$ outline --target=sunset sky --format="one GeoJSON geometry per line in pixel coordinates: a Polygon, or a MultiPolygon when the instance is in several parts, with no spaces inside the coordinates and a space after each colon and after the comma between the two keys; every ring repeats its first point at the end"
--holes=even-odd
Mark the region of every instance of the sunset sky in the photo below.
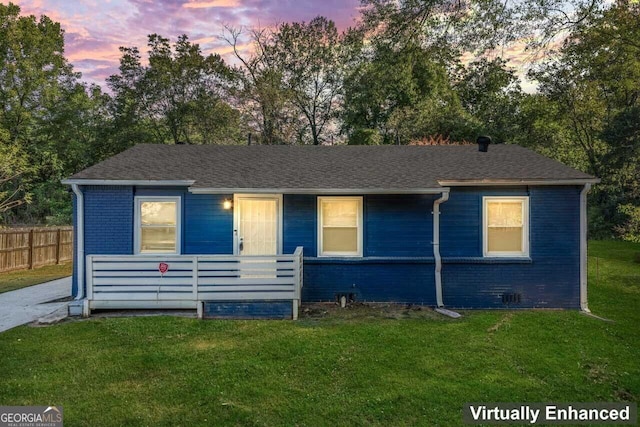
{"type": "MultiPolygon", "coordinates": [[[[205,53],[216,52],[229,59],[230,49],[226,42],[220,39],[225,24],[233,27],[250,26],[270,26],[282,22],[308,21],[321,14],[333,20],[341,30],[353,25],[358,16],[359,0],[12,0],[21,7],[22,14],[38,16],[44,14],[61,23],[65,32],[66,56],[87,82],[104,85],[106,77],[117,72],[120,46],[138,46],[145,57],[147,34],[158,33],[175,41],[180,34],[187,34],[192,42],[199,43],[205,53]]],[[[522,62],[525,56],[520,45],[502,53],[522,73],[522,62]]],[[[531,83],[524,83],[525,90],[532,90],[531,83]]]]}
{"type": "Polygon", "coordinates": [[[192,41],[199,43],[205,52],[228,53],[228,45],[219,39],[224,25],[237,26],[269,26],[279,22],[308,21],[319,15],[326,16],[335,21],[340,30],[351,26],[358,15],[359,0],[154,0],[12,0],[21,7],[21,14],[38,16],[43,14],[60,23],[65,31],[66,56],[74,66],[75,70],[82,72],[84,81],[103,84],[106,77],[117,72],[120,46],[138,46],[142,52],[146,52],[147,34],[157,33],[174,40],[181,34],[187,34],[192,41]]]}

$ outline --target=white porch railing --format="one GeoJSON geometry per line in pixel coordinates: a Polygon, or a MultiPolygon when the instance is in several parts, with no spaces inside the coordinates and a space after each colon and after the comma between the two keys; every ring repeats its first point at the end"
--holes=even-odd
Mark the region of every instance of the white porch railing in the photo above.
{"type": "Polygon", "coordinates": [[[292,255],[257,256],[209,255],[155,255],[151,256],[125,255],[121,256],[103,255],[90,255],[86,257],[86,275],[87,297],[90,309],[146,309],[153,308],[176,309],[199,309],[201,301],[291,300],[293,305],[293,318],[297,318],[303,279],[303,249],[299,246],[292,255]],[[160,263],[166,264],[166,272],[161,273],[160,263]]]}

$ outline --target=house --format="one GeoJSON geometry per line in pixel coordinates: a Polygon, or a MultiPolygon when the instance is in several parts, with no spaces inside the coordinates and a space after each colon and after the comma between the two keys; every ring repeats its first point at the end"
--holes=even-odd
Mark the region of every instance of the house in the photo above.
{"type": "Polygon", "coordinates": [[[63,182],[73,187],[77,261],[74,267],[73,292],[86,315],[95,308],[191,308],[206,317],[297,317],[299,302],[328,301],[344,298],[359,301],[411,303],[458,309],[519,308],[559,308],[587,310],[586,239],[586,193],[598,179],[516,145],[444,146],[198,146],[141,144],[76,174],[63,182]]]}

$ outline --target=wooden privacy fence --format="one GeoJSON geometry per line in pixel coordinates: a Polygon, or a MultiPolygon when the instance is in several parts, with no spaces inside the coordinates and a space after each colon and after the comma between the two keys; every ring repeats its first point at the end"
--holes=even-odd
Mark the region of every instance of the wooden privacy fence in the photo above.
{"type": "Polygon", "coordinates": [[[73,227],[28,228],[0,229],[0,272],[23,269],[30,269],[41,266],[64,263],[72,260],[73,254],[73,227]]]}

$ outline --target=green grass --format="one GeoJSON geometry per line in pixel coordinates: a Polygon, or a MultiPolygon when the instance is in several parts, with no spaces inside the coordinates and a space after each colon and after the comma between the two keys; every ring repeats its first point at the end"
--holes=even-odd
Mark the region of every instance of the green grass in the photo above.
{"type": "Polygon", "coordinates": [[[3,273],[0,273],[0,293],[6,292],[42,283],[71,275],[72,273],[72,263],[66,263],[68,264],[46,266],[30,270],[21,270],[3,273]]]}
{"type": "Polygon", "coordinates": [[[600,258],[596,282],[594,257],[591,264],[590,306],[594,313],[615,321],[607,323],[573,311],[465,311],[463,319],[453,320],[428,311],[356,309],[323,314],[316,312],[299,321],[203,321],[174,317],[106,318],[68,322],[45,328],[22,327],[0,334],[0,405],[63,405],[66,425],[106,426],[169,425],[460,425],[462,403],[476,401],[639,401],[640,393],[640,265],[632,262],[633,254],[640,251],[640,245],[611,242],[591,242],[591,254],[600,258]]]}

